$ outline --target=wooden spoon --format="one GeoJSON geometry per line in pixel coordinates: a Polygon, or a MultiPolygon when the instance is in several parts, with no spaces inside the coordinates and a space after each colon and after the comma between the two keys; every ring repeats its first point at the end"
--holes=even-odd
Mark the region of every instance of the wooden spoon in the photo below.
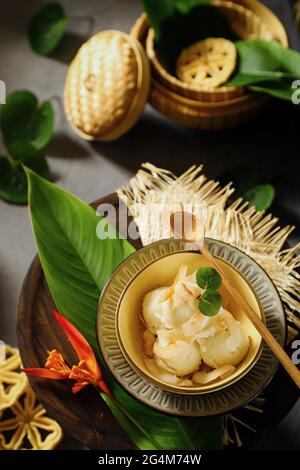
{"type": "Polygon", "coordinates": [[[300,372],[296,366],[259,317],[244,297],[240,293],[228,277],[218,262],[205,246],[204,241],[204,228],[199,218],[191,214],[184,212],[173,212],[170,217],[170,222],[171,228],[175,237],[191,243],[199,243],[199,248],[203,256],[221,275],[223,284],[232,297],[242,308],[250,320],[262,337],[294,382],[300,389],[300,372]]]}

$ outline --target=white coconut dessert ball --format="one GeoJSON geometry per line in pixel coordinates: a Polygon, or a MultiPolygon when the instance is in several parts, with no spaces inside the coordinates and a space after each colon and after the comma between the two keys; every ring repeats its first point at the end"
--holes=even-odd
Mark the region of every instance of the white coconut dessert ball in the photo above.
{"type": "Polygon", "coordinates": [[[161,302],[161,299],[168,289],[168,287],[161,287],[147,293],[143,301],[143,316],[149,330],[154,334],[156,334],[157,330],[161,329],[165,327],[167,322],[166,306],[166,302],[161,302]]]}
{"type": "Polygon", "coordinates": [[[159,367],[180,377],[194,372],[199,369],[199,366],[201,362],[201,355],[199,345],[194,341],[190,341],[186,340],[179,329],[174,329],[172,330],[158,331],[158,336],[153,348],[154,356],[159,367]]]}
{"type": "Polygon", "coordinates": [[[191,294],[187,292],[180,284],[179,286],[175,286],[173,295],[163,301],[164,295],[171,289],[166,287],[160,287],[146,294],[143,301],[143,316],[149,330],[154,334],[160,329],[166,328],[170,329],[179,327],[188,320],[189,320],[198,307],[198,303],[191,294]]]}
{"type": "Polygon", "coordinates": [[[229,364],[235,366],[241,362],[247,353],[249,346],[249,338],[246,334],[241,324],[235,320],[231,313],[222,308],[218,315],[224,320],[226,327],[223,329],[218,331],[212,336],[198,340],[200,345],[201,354],[204,362],[209,366],[213,368],[220,366],[229,364]]]}

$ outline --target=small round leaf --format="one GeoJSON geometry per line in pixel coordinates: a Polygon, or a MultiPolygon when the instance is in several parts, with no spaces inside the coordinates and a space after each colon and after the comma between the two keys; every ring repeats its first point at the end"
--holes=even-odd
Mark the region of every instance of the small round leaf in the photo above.
{"type": "Polygon", "coordinates": [[[208,289],[203,293],[199,302],[199,309],[204,315],[209,316],[213,316],[217,315],[219,311],[222,304],[222,297],[219,291],[212,289],[208,289]]]}
{"type": "Polygon", "coordinates": [[[0,193],[1,195],[1,191],[5,191],[6,189],[10,184],[12,176],[12,166],[8,158],[3,156],[0,156],[0,193]]]}
{"type": "Polygon", "coordinates": [[[214,268],[210,267],[199,268],[196,274],[196,280],[198,285],[203,289],[218,289],[221,287],[222,281],[220,274],[214,268]]]}
{"type": "Polygon", "coordinates": [[[48,55],[52,53],[61,40],[65,32],[69,19],[61,5],[57,3],[51,2],[42,6],[32,17],[28,29],[28,34],[31,47],[35,52],[41,55],[48,55]]]}
{"type": "Polygon", "coordinates": [[[260,211],[268,209],[271,205],[274,199],[275,195],[275,191],[274,187],[270,184],[261,184],[255,186],[244,193],[243,196],[244,199],[250,202],[251,205],[255,206],[256,210],[260,211]]]}
{"type": "Polygon", "coordinates": [[[245,166],[239,166],[227,170],[221,175],[219,179],[221,184],[225,186],[226,185],[231,182],[234,188],[233,198],[236,199],[243,196],[241,195],[250,188],[254,187],[255,185],[259,183],[259,174],[249,167],[245,166]]]}
{"type": "MultiPolygon", "coordinates": [[[[18,204],[27,204],[28,200],[28,192],[27,179],[21,163],[22,162],[11,160],[8,157],[0,156],[0,198],[8,202],[18,204]]],[[[51,178],[48,164],[46,159],[40,152],[28,147],[23,156],[23,161],[24,165],[30,168],[40,175],[49,180],[51,180],[51,178]]]]}
{"type": "Polygon", "coordinates": [[[1,106],[0,123],[4,142],[11,156],[17,160],[21,160],[24,149],[29,145],[33,147],[37,150],[43,149],[47,144],[52,136],[54,128],[54,114],[52,105],[48,100],[40,105],[36,96],[29,91],[23,90],[12,92],[7,98],[6,103],[1,106]]]}

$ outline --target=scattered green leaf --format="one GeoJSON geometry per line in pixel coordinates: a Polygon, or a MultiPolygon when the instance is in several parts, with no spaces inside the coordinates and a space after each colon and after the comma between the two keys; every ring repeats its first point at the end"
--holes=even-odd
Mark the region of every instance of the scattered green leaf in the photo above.
{"type": "MultiPolygon", "coordinates": [[[[21,204],[27,204],[28,201],[27,196],[28,192],[27,179],[20,161],[16,161],[4,156],[0,156],[0,198],[10,203],[21,204]]],[[[27,149],[26,154],[24,154],[23,162],[25,165],[49,180],[51,179],[49,168],[45,157],[38,151],[34,149],[27,149]]]]}
{"type": "Polygon", "coordinates": [[[29,91],[22,90],[11,93],[6,100],[6,104],[1,105],[0,122],[4,142],[11,156],[18,160],[22,160],[24,151],[26,154],[26,149],[29,145],[33,147],[37,150],[42,150],[47,144],[52,136],[54,128],[54,114],[52,105],[49,101],[39,104],[37,97],[29,91]]]}
{"type": "Polygon", "coordinates": [[[222,283],[222,279],[219,273],[212,267],[204,267],[198,269],[196,275],[196,280],[198,285],[203,289],[213,289],[217,290],[221,287],[222,283]]]}
{"type": "MultiPolygon", "coordinates": [[[[32,223],[39,254],[45,276],[57,308],[65,316],[81,331],[100,357],[95,332],[95,324],[99,295],[107,279],[115,267],[134,250],[128,242],[119,238],[101,240],[96,237],[96,228],[100,219],[92,208],[71,194],[44,180],[30,170],[26,170],[29,183],[29,200],[32,223]]],[[[131,416],[132,420],[114,406],[110,399],[105,400],[121,426],[140,449],[196,449],[200,450],[220,448],[222,442],[221,423],[220,418],[197,419],[172,417],[143,405],[128,394],[114,379],[107,370],[105,379],[117,399],[131,416]]]]}
{"type": "Polygon", "coordinates": [[[29,24],[28,30],[28,34],[31,47],[35,52],[41,55],[50,55],[60,42],[64,34],[69,21],[69,18],[62,6],[57,3],[51,2],[41,6],[39,10],[35,12],[29,24]]]}
{"type": "Polygon", "coordinates": [[[270,184],[260,184],[250,189],[243,194],[243,198],[248,201],[249,201],[251,205],[255,206],[256,210],[260,211],[268,209],[271,205],[274,199],[275,195],[275,191],[274,187],[270,184]]]}
{"type": "Polygon", "coordinates": [[[12,177],[12,166],[8,158],[4,156],[0,156],[0,192],[6,189],[10,184],[12,177]]]}
{"type": "Polygon", "coordinates": [[[222,303],[222,297],[219,291],[212,289],[207,289],[202,295],[200,300],[199,303],[199,309],[204,315],[209,316],[213,316],[217,315],[221,307],[222,303]]]}
{"type": "Polygon", "coordinates": [[[220,178],[220,182],[224,185],[232,182],[235,190],[229,202],[230,203],[240,197],[248,201],[255,206],[257,210],[265,210],[269,208],[273,202],[275,195],[275,188],[270,184],[263,184],[258,174],[251,168],[245,166],[243,167],[236,167],[223,173],[220,178]]]}
{"type": "Polygon", "coordinates": [[[232,183],[235,190],[233,195],[234,199],[241,197],[245,191],[259,183],[259,176],[257,172],[253,171],[253,169],[246,166],[236,166],[238,167],[231,168],[227,170],[221,175],[219,179],[221,184],[224,186],[230,183],[232,183]]]}
{"type": "Polygon", "coordinates": [[[6,157],[0,157],[0,172],[6,171],[6,177],[4,182],[2,173],[0,179],[0,198],[6,201],[6,202],[23,205],[23,204],[27,204],[27,182],[24,173],[20,164],[17,164],[11,161],[6,157]]]}

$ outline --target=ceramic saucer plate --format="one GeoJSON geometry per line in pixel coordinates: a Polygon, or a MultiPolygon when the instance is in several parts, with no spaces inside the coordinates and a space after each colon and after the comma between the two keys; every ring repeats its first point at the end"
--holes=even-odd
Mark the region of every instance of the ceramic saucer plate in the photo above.
{"type": "MultiPolygon", "coordinates": [[[[278,366],[278,361],[268,347],[264,345],[260,356],[253,368],[241,379],[223,389],[209,393],[198,395],[181,395],[161,389],[131,367],[120,348],[116,330],[116,314],[120,297],[128,284],[140,271],[156,260],[176,252],[191,251],[191,246],[180,240],[161,240],[142,248],[126,259],[114,272],[107,283],[102,293],[99,304],[96,327],[98,340],[103,357],[110,371],[121,386],[137,399],[147,405],[157,410],[179,416],[210,416],[227,413],[246,404],[255,398],[265,387],[274,375],[278,366]]],[[[251,258],[239,250],[223,242],[206,238],[206,244],[213,255],[232,265],[247,280],[259,302],[268,328],[281,345],[285,344],[286,329],[284,309],[279,295],[272,281],[262,268],[251,258]]]]}

